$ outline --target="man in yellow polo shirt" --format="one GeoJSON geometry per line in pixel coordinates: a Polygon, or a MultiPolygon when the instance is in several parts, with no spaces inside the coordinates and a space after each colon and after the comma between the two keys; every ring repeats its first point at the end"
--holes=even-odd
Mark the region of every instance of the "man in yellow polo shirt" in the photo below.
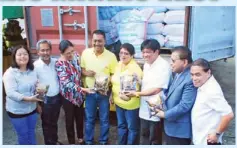
{"type": "MultiPolygon", "coordinates": [[[[105,49],[104,44],[105,46],[105,33],[101,30],[94,30],[92,38],[92,42],[93,48],[85,49],[82,54],[81,59],[82,74],[85,76],[84,83],[85,87],[90,88],[94,88],[95,78],[95,74],[102,75],[100,74],[111,76],[114,72],[115,67],[117,64],[117,60],[114,54],[111,52],[105,49]]],[[[108,95],[103,95],[97,92],[95,93],[86,95],[85,106],[85,143],[89,145],[94,143],[94,131],[96,116],[97,107],[99,107],[100,130],[100,135],[99,140],[100,144],[104,145],[108,143],[109,125],[109,99],[110,93],[106,94],[108,95]]]]}

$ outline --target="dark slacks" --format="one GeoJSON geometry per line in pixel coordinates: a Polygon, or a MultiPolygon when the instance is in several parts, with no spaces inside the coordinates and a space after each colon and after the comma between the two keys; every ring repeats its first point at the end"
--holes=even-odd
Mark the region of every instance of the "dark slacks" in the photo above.
{"type": "Polygon", "coordinates": [[[57,124],[60,112],[61,104],[61,95],[58,94],[58,95],[51,97],[44,97],[44,103],[41,104],[42,108],[42,112],[41,116],[42,124],[44,139],[46,145],[54,145],[57,143],[58,139],[58,134],[57,136],[58,130],[58,126],[57,124]]]}
{"type": "Polygon", "coordinates": [[[162,122],[158,121],[159,122],[144,120],[145,119],[141,119],[141,144],[144,145],[162,145],[162,122]]]}
{"type": "Polygon", "coordinates": [[[84,109],[82,104],[80,107],[79,107],[73,104],[69,101],[65,99],[63,99],[63,107],[65,112],[65,116],[66,128],[67,136],[69,144],[75,144],[75,137],[74,120],[76,124],[76,126],[77,138],[80,139],[80,138],[83,139],[83,127],[84,109]]]}
{"type": "Polygon", "coordinates": [[[165,136],[166,145],[190,145],[191,143],[191,139],[187,138],[180,138],[168,136],[166,133],[165,136]]]}

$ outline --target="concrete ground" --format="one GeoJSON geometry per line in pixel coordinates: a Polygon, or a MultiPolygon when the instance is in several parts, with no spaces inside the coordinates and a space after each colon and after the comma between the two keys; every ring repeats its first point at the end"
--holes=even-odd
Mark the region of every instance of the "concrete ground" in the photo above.
{"type": "MultiPolygon", "coordinates": [[[[226,63],[222,60],[211,63],[214,75],[220,84],[223,90],[225,96],[227,100],[232,107],[234,112],[235,112],[235,59],[233,58],[229,58],[226,63]]],[[[7,115],[5,111],[3,111],[3,144],[6,145],[13,145],[17,144],[17,139],[15,131],[14,131],[7,115]]],[[[223,141],[225,145],[235,145],[235,119],[234,119],[225,133],[223,139],[225,141],[223,141]]],[[[62,143],[67,144],[66,132],[65,128],[64,117],[64,112],[61,110],[59,122],[58,121],[59,129],[59,141],[64,142],[62,143]]],[[[115,120],[111,118],[110,137],[109,135],[110,139],[109,143],[113,144],[117,144],[116,138],[117,140],[117,131],[116,122],[115,120]]],[[[37,140],[39,145],[43,145],[44,144],[40,117],[36,128],[36,132],[37,140]]],[[[98,122],[97,122],[95,130],[96,130],[95,135],[95,140],[98,140],[99,132],[99,126],[98,122]]]]}

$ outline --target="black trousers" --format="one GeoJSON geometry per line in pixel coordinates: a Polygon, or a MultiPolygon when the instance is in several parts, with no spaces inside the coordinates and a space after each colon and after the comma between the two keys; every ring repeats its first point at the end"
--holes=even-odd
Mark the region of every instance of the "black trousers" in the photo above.
{"type": "Polygon", "coordinates": [[[165,136],[166,145],[190,145],[191,143],[191,139],[187,138],[180,138],[168,136],[166,133],[165,136]]]}
{"type": "Polygon", "coordinates": [[[141,143],[139,144],[146,145],[162,145],[162,122],[159,121],[159,122],[150,121],[142,119],[140,120],[141,124],[141,140],[140,138],[141,143]]]}
{"type": "Polygon", "coordinates": [[[44,137],[45,144],[48,145],[54,145],[57,143],[58,139],[58,134],[57,136],[58,130],[58,126],[57,124],[60,112],[61,104],[61,95],[58,94],[58,95],[51,97],[47,97],[47,95],[44,99],[44,103],[41,104],[42,108],[42,112],[41,116],[43,133],[44,137]]]}
{"type": "Polygon", "coordinates": [[[84,109],[82,104],[80,107],[79,107],[73,104],[69,101],[65,99],[63,99],[63,107],[65,112],[65,116],[66,128],[67,136],[69,144],[75,144],[75,137],[74,120],[76,124],[77,139],[82,138],[83,140],[83,127],[84,121],[83,123],[84,113],[84,109]]]}

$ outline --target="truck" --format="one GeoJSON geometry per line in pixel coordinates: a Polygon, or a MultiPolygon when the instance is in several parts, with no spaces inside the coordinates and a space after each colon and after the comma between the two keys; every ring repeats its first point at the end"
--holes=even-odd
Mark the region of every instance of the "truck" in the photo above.
{"type": "MultiPolygon", "coordinates": [[[[24,7],[25,26],[27,39],[27,44],[33,53],[35,53],[36,43],[39,39],[49,39],[53,45],[53,55],[59,55],[58,45],[61,39],[68,39],[74,43],[78,52],[81,53],[86,48],[91,47],[91,39],[93,30],[99,29],[99,12],[102,7],[90,6],[39,6],[35,7],[24,7]]],[[[192,55],[193,59],[204,58],[209,61],[213,61],[235,56],[235,6],[192,6],[190,7],[185,7],[183,45],[188,46],[192,51],[192,55]]],[[[163,48],[164,53],[169,53],[170,49],[163,48]]]]}
{"type": "MultiPolygon", "coordinates": [[[[101,20],[99,14],[106,7],[92,6],[25,6],[23,9],[23,13],[27,45],[33,55],[37,57],[36,44],[39,39],[47,39],[51,41],[52,45],[52,52],[53,56],[57,57],[61,54],[58,49],[58,45],[62,39],[68,39],[73,43],[78,53],[82,53],[83,50],[91,46],[92,32],[97,29],[101,29],[99,24],[101,20]]],[[[185,12],[184,19],[183,40],[183,46],[188,46],[191,50],[193,59],[204,58],[210,61],[214,61],[235,56],[235,6],[187,6],[183,8],[185,12]]],[[[162,47],[161,54],[169,60],[169,58],[172,48],[162,47]]],[[[107,45],[108,49],[115,48],[119,48],[119,44],[117,42],[111,45],[107,45]]],[[[144,63],[142,59],[136,59],[140,64],[144,63]]],[[[109,7],[118,7],[116,6],[106,6],[109,7]]],[[[110,109],[114,111],[114,108],[110,109]]]]}

